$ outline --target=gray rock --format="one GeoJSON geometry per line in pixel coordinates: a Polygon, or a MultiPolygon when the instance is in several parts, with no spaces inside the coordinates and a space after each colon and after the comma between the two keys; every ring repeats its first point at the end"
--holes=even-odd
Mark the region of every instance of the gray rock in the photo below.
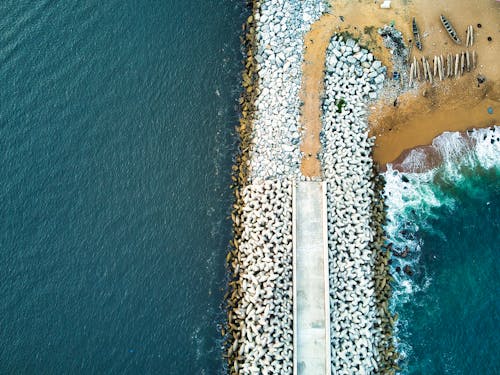
{"type": "Polygon", "coordinates": [[[384,82],[385,78],[385,75],[383,74],[379,74],[374,80],[376,84],[380,84],[384,82]]]}
{"type": "Polygon", "coordinates": [[[348,56],[347,58],[347,62],[350,64],[354,64],[358,61],[357,60],[354,56],[350,55],[352,56],[348,56]]]}

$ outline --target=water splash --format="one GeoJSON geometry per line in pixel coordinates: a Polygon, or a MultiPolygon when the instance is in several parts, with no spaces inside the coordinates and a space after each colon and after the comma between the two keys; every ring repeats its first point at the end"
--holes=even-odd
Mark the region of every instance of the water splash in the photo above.
{"type": "MultiPolygon", "coordinates": [[[[428,290],[433,286],[433,280],[421,261],[422,249],[425,245],[421,235],[422,232],[427,232],[446,240],[444,233],[437,232],[432,226],[432,221],[437,218],[437,212],[451,214],[457,203],[453,195],[448,192],[460,186],[467,190],[467,179],[479,173],[491,173],[498,178],[500,169],[500,127],[496,126],[490,128],[471,131],[466,133],[445,133],[435,139],[430,147],[411,150],[399,166],[404,170],[415,171],[422,170],[424,165],[428,165],[429,152],[439,156],[441,163],[433,168],[424,172],[401,172],[389,165],[384,175],[386,182],[384,194],[387,207],[387,223],[385,227],[387,238],[395,253],[399,253],[400,257],[392,257],[391,272],[394,278],[393,287],[393,294],[390,305],[391,311],[400,315],[395,327],[396,344],[401,355],[402,361],[403,373],[408,373],[408,363],[413,351],[412,339],[408,334],[409,318],[402,313],[405,305],[417,303],[415,297],[422,294],[429,295],[428,290]]],[[[439,309],[439,301],[435,300],[430,304],[439,309]]]]}

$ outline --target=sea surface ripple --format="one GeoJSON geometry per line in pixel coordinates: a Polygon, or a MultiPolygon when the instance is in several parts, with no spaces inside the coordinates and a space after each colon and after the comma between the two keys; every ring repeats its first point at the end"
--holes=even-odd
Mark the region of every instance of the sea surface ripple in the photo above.
{"type": "Polygon", "coordinates": [[[212,374],[224,371],[218,323],[223,322],[222,295],[225,282],[224,258],[230,236],[230,167],[235,148],[234,126],[237,122],[237,103],[241,54],[239,37],[244,16],[244,3],[231,1],[98,1],[70,2],[7,0],[0,5],[0,82],[0,330],[0,373],[33,374],[128,374],[212,374]]]}

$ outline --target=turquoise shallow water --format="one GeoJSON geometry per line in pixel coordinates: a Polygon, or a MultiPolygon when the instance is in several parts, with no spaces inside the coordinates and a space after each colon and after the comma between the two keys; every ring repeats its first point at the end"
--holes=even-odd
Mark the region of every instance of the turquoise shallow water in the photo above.
{"type": "Polygon", "coordinates": [[[0,82],[0,329],[0,374],[212,374],[224,371],[217,324],[225,317],[221,307],[225,277],[224,260],[230,235],[230,165],[235,146],[241,53],[239,37],[245,10],[243,3],[231,1],[100,1],[68,2],[9,0],[0,3],[0,82]]]}
{"type": "Polygon", "coordinates": [[[389,170],[386,174],[387,183],[386,190],[390,221],[387,226],[389,238],[399,252],[407,248],[411,251],[406,258],[394,258],[391,270],[396,279],[392,310],[398,314],[397,335],[399,348],[403,356],[402,366],[404,374],[500,374],[500,340],[498,335],[500,324],[500,281],[497,267],[500,245],[500,161],[499,128],[495,131],[483,131],[476,137],[479,141],[475,147],[468,147],[457,134],[447,134],[435,143],[445,158],[443,165],[427,173],[399,173],[389,170]],[[401,270],[408,265],[414,273],[410,278],[401,270]]]}

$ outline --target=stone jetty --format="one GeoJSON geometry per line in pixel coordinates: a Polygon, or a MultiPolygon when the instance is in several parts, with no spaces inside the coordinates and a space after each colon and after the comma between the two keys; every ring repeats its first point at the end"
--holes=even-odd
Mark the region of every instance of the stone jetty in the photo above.
{"type": "MultiPolygon", "coordinates": [[[[225,331],[228,372],[232,374],[294,374],[298,369],[294,368],[293,295],[293,219],[292,211],[294,184],[306,178],[300,175],[302,128],[300,122],[300,96],[305,33],[327,8],[322,0],[270,0],[253,2],[253,12],[247,22],[245,44],[247,54],[243,76],[244,91],[240,101],[242,111],[239,128],[240,148],[233,171],[235,201],[232,214],[234,236],[227,259],[231,276],[227,298],[228,317],[225,331]]],[[[328,250],[331,368],[328,373],[351,374],[394,373],[396,356],[391,338],[392,318],[387,309],[387,300],[390,295],[386,251],[382,248],[383,238],[381,223],[384,219],[383,204],[380,194],[381,182],[374,171],[371,155],[373,140],[368,137],[366,104],[377,97],[384,84],[386,69],[370,52],[360,47],[355,40],[334,35],[328,48],[326,57],[320,158],[327,189],[327,234],[328,250]]]]}
{"type": "Polygon", "coordinates": [[[304,35],[314,20],[318,19],[325,9],[323,0],[286,1],[284,0],[256,1],[254,11],[256,44],[255,49],[255,59],[258,65],[258,96],[255,101],[255,118],[253,123],[252,146],[250,154],[250,176],[252,180],[257,180],[300,175],[300,144],[301,140],[300,111],[301,103],[299,97],[302,75],[301,67],[303,59],[304,35]]]}
{"type": "Polygon", "coordinates": [[[243,212],[240,219],[243,230],[240,237],[234,274],[237,278],[239,296],[235,296],[238,302],[234,309],[230,310],[230,326],[237,334],[228,350],[228,355],[232,360],[232,370],[238,373],[260,374],[264,368],[269,373],[291,373],[293,356],[292,307],[292,233],[291,182],[284,180],[269,180],[259,184],[248,185],[242,191],[243,212]]]}
{"type": "Polygon", "coordinates": [[[362,48],[352,39],[333,37],[327,50],[323,109],[322,158],[323,176],[328,183],[328,244],[329,248],[332,374],[362,374],[383,373],[390,368],[393,348],[384,335],[391,331],[387,323],[391,316],[383,306],[389,296],[382,286],[388,273],[385,254],[379,251],[383,241],[379,223],[384,219],[375,207],[381,200],[371,155],[374,139],[368,137],[367,111],[366,104],[377,97],[384,83],[386,70],[368,50],[362,48]]]}
{"type": "Polygon", "coordinates": [[[233,171],[235,202],[232,213],[234,237],[231,251],[227,257],[231,275],[227,297],[228,312],[226,350],[229,374],[293,374],[293,366],[292,211],[292,183],[300,175],[300,144],[301,140],[300,109],[301,66],[303,58],[303,36],[310,26],[325,10],[324,1],[310,0],[301,1],[275,0],[253,2],[253,14],[247,19],[245,45],[247,54],[243,76],[244,91],[241,100],[242,114],[238,131],[240,135],[240,149],[233,171]]]}

